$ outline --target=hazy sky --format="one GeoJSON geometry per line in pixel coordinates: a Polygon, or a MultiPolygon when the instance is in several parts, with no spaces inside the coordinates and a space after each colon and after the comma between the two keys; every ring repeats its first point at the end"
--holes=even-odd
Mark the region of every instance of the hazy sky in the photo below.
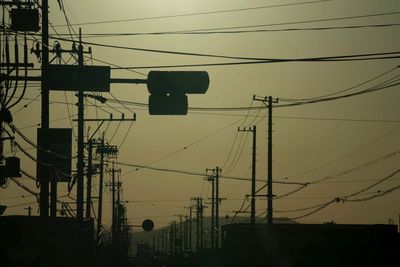
{"type": "MultiPolygon", "coordinates": [[[[399,26],[346,29],[248,32],[244,33],[180,34],[90,37],[84,34],[105,33],[141,33],[183,31],[274,24],[270,26],[229,29],[225,31],[267,29],[302,29],[307,28],[389,24],[398,23],[400,13],[388,15],[303,23],[298,22],[306,21],[400,12],[400,3],[396,0],[337,0],[273,7],[277,5],[315,1],[285,1],[191,0],[179,1],[145,0],[85,1],[64,1],[66,13],[76,32],[81,25],[84,41],[130,47],[242,57],[269,58],[301,58],[391,52],[399,51],[399,26]],[[87,23],[113,21],[113,23],[87,23]],[[186,16],[172,15],[193,14],[186,16]]],[[[305,182],[331,177],[325,182],[308,186],[295,194],[274,201],[274,210],[281,211],[318,205],[363,189],[396,171],[399,167],[399,154],[389,155],[400,150],[399,86],[380,91],[329,102],[299,106],[275,108],[273,124],[273,180],[305,182]],[[364,164],[376,160],[373,164],[364,164]]],[[[265,109],[236,111],[217,110],[205,111],[193,110],[186,116],[149,116],[147,108],[111,101],[97,109],[88,102],[85,111],[86,118],[108,117],[108,112],[120,117],[117,110],[130,116],[132,110],[137,113],[137,121],[130,128],[130,122],[110,124],[105,134],[112,144],[120,145],[129,129],[128,136],[120,149],[119,162],[162,168],[200,173],[204,173],[206,168],[222,167],[224,175],[251,178],[251,134],[237,133],[237,126],[251,126],[257,123],[257,179],[266,180],[266,130],[265,109]],[[176,151],[180,151],[160,160],[176,151]]],[[[387,81],[394,82],[400,72],[398,59],[334,62],[306,62],[179,68],[179,70],[206,70],[210,77],[210,87],[205,95],[189,96],[189,106],[212,108],[260,106],[261,102],[252,102],[253,95],[290,99],[313,98],[347,89],[383,74],[388,73],[361,86],[339,94],[351,93],[367,89],[387,81]]],[[[173,215],[186,214],[191,197],[210,197],[210,185],[200,176],[141,169],[119,165],[122,170],[123,199],[133,202],[127,203],[129,222],[137,224],[144,218],[152,218],[158,228],[177,218],[173,215]]],[[[400,213],[399,205],[400,193],[396,191],[370,201],[337,203],[298,221],[303,222],[324,222],[333,220],[339,223],[388,223],[390,218],[396,221],[400,213]]],[[[93,52],[93,64],[106,65],[96,60],[123,67],[236,62],[241,60],[176,55],[107,48],[91,45],[93,52]]],[[[23,102],[12,110],[15,125],[33,140],[36,140],[36,128],[31,126],[40,122],[40,101],[29,101],[40,93],[39,87],[30,87],[23,102]],[[25,103],[29,106],[16,113],[25,103]]],[[[76,98],[72,92],[51,92],[51,127],[72,127],[67,113],[76,115],[76,98]]],[[[221,204],[221,215],[233,216],[233,211],[239,209],[245,196],[250,190],[250,182],[221,179],[220,196],[228,199],[221,204]]],[[[5,214],[26,214],[26,205],[11,207],[35,201],[23,190],[10,181],[9,187],[0,194],[0,203],[11,206],[5,214]]],[[[144,85],[113,85],[110,93],[119,100],[148,103],[148,91],[144,85]]],[[[54,28],[50,28],[51,34],[68,34],[64,17],[56,1],[51,1],[49,18],[54,28]]],[[[364,198],[400,185],[400,174],[353,198],[364,198]]],[[[112,77],[144,78],[150,69],[136,69],[135,71],[113,70],[112,77]]],[[[35,165],[21,153],[17,152],[22,161],[21,168],[35,174],[35,165]]],[[[275,185],[274,194],[279,196],[296,189],[296,185],[275,185]]],[[[110,224],[110,195],[107,187],[105,197],[105,223],[110,224]]],[[[295,217],[308,213],[307,212],[273,213],[277,217],[295,217]]],[[[267,200],[260,198],[257,202],[258,215],[265,210],[267,200]]],[[[36,190],[35,185],[26,178],[20,178],[21,182],[36,190]]],[[[96,123],[86,123],[86,129],[96,129],[96,123]]],[[[65,194],[66,186],[60,184],[59,195],[65,194]]],[[[41,67],[36,58],[30,57],[36,68],[41,67]]],[[[60,42],[63,48],[70,48],[71,42],[60,42]]],[[[64,55],[63,59],[72,63],[69,55],[64,55]]],[[[114,99],[109,93],[103,93],[105,97],[114,99]]],[[[29,148],[18,136],[17,141],[29,148]]],[[[95,193],[99,180],[95,177],[95,193]]],[[[31,75],[39,74],[31,70],[31,75]]],[[[259,182],[257,188],[265,183],[259,182]]]]}

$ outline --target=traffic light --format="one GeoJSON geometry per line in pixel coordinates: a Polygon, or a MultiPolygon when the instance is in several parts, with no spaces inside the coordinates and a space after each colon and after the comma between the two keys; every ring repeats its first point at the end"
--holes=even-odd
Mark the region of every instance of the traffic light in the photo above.
{"type": "Polygon", "coordinates": [[[147,87],[150,94],[149,99],[149,115],[186,115],[188,110],[188,99],[186,94],[204,94],[208,90],[209,84],[209,77],[207,72],[203,71],[150,71],[147,81],[147,87]]]}
{"type": "Polygon", "coordinates": [[[152,231],[154,227],[154,223],[151,219],[147,219],[143,221],[142,225],[142,229],[147,232],[152,231]]]}
{"type": "Polygon", "coordinates": [[[188,110],[188,100],[187,95],[183,94],[175,95],[159,95],[155,94],[155,95],[151,94],[149,97],[149,115],[186,115],[188,110]]]}

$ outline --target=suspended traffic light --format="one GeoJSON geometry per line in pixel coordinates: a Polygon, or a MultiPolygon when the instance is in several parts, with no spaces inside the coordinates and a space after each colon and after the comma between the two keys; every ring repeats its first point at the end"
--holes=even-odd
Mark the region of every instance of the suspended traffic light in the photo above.
{"type": "Polygon", "coordinates": [[[188,99],[186,94],[204,94],[208,90],[209,84],[209,77],[207,72],[203,71],[151,71],[148,76],[147,83],[147,87],[150,94],[149,99],[149,115],[186,115],[188,110],[188,99]]]}
{"type": "Polygon", "coordinates": [[[150,94],[203,94],[207,91],[209,84],[209,77],[207,72],[203,71],[150,71],[148,76],[147,83],[147,87],[150,94]]]}
{"type": "Polygon", "coordinates": [[[181,95],[155,95],[151,94],[149,97],[149,115],[186,115],[188,110],[188,100],[187,96],[183,94],[181,95]]]}

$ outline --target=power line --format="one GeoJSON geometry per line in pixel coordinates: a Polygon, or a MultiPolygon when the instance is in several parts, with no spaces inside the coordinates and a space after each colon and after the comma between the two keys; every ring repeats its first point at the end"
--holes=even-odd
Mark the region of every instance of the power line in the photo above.
{"type": "MultiPolygon", "coordinates": [[[[255,64],[275,63],[294,62],[321,62],[342,61],[365,60],[387,59],[396,58],[400,58],[400,51],[398,51],[358,54],[342,55],[314,57],[298,58],[268,58],[252,57],[232,56],[200,53],[177,51],[132,47],[108,44],[91,42],[84,41],[83,44],[109,48],[135,51],[157,53],[187,56],[204,57],[239,60],[251,60],[249,61],[221,63],[192,64],[192,66],[221,66],[232,65],[255,64]]],[[[111,69],[129,69],[142,68],[140,69],[150,68],[150,65],[143,67],[115,67],[111,69]]],[[[73,42],[73,40],[57,37],[51,37],[54,39],[71,42],[73,42]]],[[[167,66],[153,66],[151,68],[164,68],[167,66]]],[[[185,65],[175,65],[175,67],[180,67],[185,65]]],[[[189,64],[184,66],[190,66],[189,64]]]]}
{"type": "Polygon", "coordinates": [[[334,203],[340,202],[341,201],[344,203],[348,201],[351,202],[355,202],[366,201],[371,200],[378,197],[381,197],[394,191],[400,189],[400,185],[396,186],[372,196],[363,198],[355,199],[352,200],[351,198],[358,195],[363,193],[379,184],[384,183],[382,182],[386,181],[394,176],[400,172],[400,168],[387,176],[383,178],[371,185],[353,193],[345,196],[335,198],[327,202],[310,207],[303,208],[287,211],[282,211],[285,212],[294,212],[307,210],[315,208],[314,210],[303,215],[292,218],[290,219],[299,219],[307,217],[318,212],[323,209],[324,209],[334,203]]]}
{"type": "Polygon", "coordinates": [[[303,172],[295,174],[295,175],[288,176],[287,179],[288,179],[304,175],[318,170],[337,162],[342,160],[376,143],[380,140],[388,136],[396,131],[400,129],[400,126],[397,126],[384,134],[365,144],[331,161],[327,162],[323,164],[303,172]]]}
{"type": "MultiPolygon", "coordinates": [[[[377,17],[382,16],[387,16],[400,14],[400,11],[393,11],[395,12],[390,12],[378,13],[368,14],[349,16],[336,17],[330,18],[317,19],[305,20],[285,22],[281,22],[265,24],[248,25],[240,26],[218,27],[210,28],[196,29],[188,30],[184,30],[184,32],[191,32],[214,31],[231,30],[235,29],[256,28],[264,27],[279,26],[287,25],[304,24],[322,22],[334,21],[347,20],[363,18],[377,17]]],[[[180,31],[175,31],[178,32],[180,31]]]]}
{"type": "MultiPolygon", "coordinates": [[[[184,151],[193,146],[207,139],[212,137],[229,128],[240,121],[242,119],[240,119],[231,123],[226,126],[215,131],[210,134],[195,141],[185,146],[166,155],[161,157],[161,158],[154,160],[142,166],[148,167],[153,164],[159,162],[176,154],[180,152],[184,151]]],[[[124,173],[124,175],[140,170],[143,167],[137,167],[137,168],[131,171],[124,173]]]]}
{"type": "MultiPolygon", "coordinates": [[[[120,165],[129,167],[133,167],[139,169],[147,169],[155,171],[168,172],[183,174],[195,176],[199,176],[204,177],[208,175],[205,173],[186,170],[171,169],[167,168],[155,167],[143,165],[141,165],[133,163],[119,162],[120,165]]],[[[242,177],[229,176],[225,175],[221,175],[220,178],[221,178],[233,180],[252,181],[250,179],[242,177]]],[[[273,182],[278,184],[295,185],[303,185],[303,183],[295,182],[291,182],[275,181],[273,182]]],[[[260,182],[266,182],[263,180],[256,180],[260,182]]]]}
{"type": "Polygon", "coordinates": [[[367,80],[352,86],[348,88],[343,89],[330,93],[314,97],[309,98],[291,99],[284,98],[280,98],[281,101],[292,101],[296,102],[301,101],[306,101],[313,100],[317,99],[324,98],[342,93],[346,92],[351,90],[362,86],[380,78],[392,72],[400,67],[400,65],[398,65],[382,73],[367,80]]]}
{"type": "MultiPolygon", "coordinates": [[[[333,1],[331,0],[318,0],[314,1],[309,1],[293,3],[282,4],[272,5],[253,7],[233,9],[223,10],[210,11],[202,12],[190,13],[170,15],[157,16],[149,17],[135,18],[115,20],[96,21],[92,22],[85,22],[77,24],[70,24],[71,26],[80,25],[92,25],[103,24],[116,23],[136,21],[152,20],[159,19],[173,18],[182,17],[196,16],[205,15],[217,14],[234,12],[245,11],[264,9],[281,7],[292,6],[319,3],[333,1]]],[[[54,27],[64,27],[68,25],[57,25],[54,27]]]]}
{"type": "MultiPolygon", "coordinates": [[[[383,28],[400,26],[400,23],[387,23],[385,24],[372,24],[339,26],[321,27],[307,27],[301,28],[265,29],[247,30],[225,31],[195,31],[197,30],[190,31],[190,30],[159,32],[142,32],[108,33],[92,33],[82,34],[87,38],[115,37],[133,36],[164,35],[208,35],[231,34],[237,34],[260,33],[288,32],[303,31],[317,31],[338,30],[355,29],[378,28],[383,28]]],[[[61,34],[62,37],[67,34],[61,34]]]]}

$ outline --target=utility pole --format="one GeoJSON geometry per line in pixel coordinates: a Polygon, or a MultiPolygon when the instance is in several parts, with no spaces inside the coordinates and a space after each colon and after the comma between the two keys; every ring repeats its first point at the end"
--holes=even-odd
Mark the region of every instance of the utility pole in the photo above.
{"type": "Polygon", "coordinates": [[[187,214],[186,216],[185,214],[184,230],[184,251],[186,252],[188,249],[189,248],[188,243],[188,229],[189,231],[188,225],[189,223],[187,214]]]}
{"type": "Polygon", "coordinates": [[[164,230],[164,243],[165,241],[164,246],[164,252],[167,257],[168,253],[168,244],[169,246],[168,241],[168,236],[169,238],[168,234],[168,230],[164,230]]]}
{"type": "Polygon", "coordinates": [[[253,137],[252,158],[252,171],[251,192],[251,212],[250,221],[251,225],[255,226],[255,201],[256,181],[256,127],[254,124],[254,126],[247,129],[245,127],[242,129],[238,128],[239,133],[240,132],[252,132],[253,137]]]}
{"type": "Polygon", "coordinates": [[[215,174],[216,192],[216,200],[215,217],[215,221],[216,234],[215,236],[216,242],[215,246],[217,250],[219,247],[219,207],[220,203],[219,192],[219,175],[221,171],[217,165],[215,174]]]}
{"type": "Polygon", "coordinates": [[[101,240],[102,217],[102,213],[103,193],[104,173],[104,133],[103,131],[101,141],[100,160],[100,172],[99,183],[98,210],[97,230],[97,242],[99,243],[101,240]]]}
{"type": "MultiPolygon", "coordinates": [[[[215,243],[215,237],[214,239],[215,233],[215,224],[214,226],[215,218],[215,181],[214,176],[210,175],[212,176],[208,176],[206,179],[211,182],[212,187],[211,198],[211,238],[211,249],[214,249],[215,243]]],[[[209,169],[206,169],[206,173],[208,170],[209,169]]]]}
{"type": "Polygon", "coordinates": [[[27,207],[29,208],[23,208],[27,210],[28,210],[28,215],[30,218],[31,215],[32,207],[30,206],[27,207]]]}
{"type": "Polygon", "coordinates": [[[177,244],[177,230],[176,221],[174,221],[173,224],[173,229],[174,237],[173,235],[174,243],[174,258],[176,259],[178,247],[177,244]]]}
{"type": "Polygon", "coordinates": [[[192,250],[192,218],[193,220],[192,215],[192,207],[193,207],[190,203],[189,210],[189,248],[191,252],[192,250]]]}
{"type": "Polygon", "coordinates": [[[180,235],[179,246],[179,252],[182,252],[183,250],[183,227],[182,214],[180,214],[179,217],[179,230],[180,234],[179,237],[180,235]]]}
{"type": "Polygon", "coordinates": [[[199,205],[198,210],[199,208],[200,222],[200,250],[202,251],[204,248],[204,235],[203,218],[203,210],[204,212],[203,199],[201,198],[199,198],[199,205]]]}
{"type": "Polygon", "coordinates": [[[219,176],[222,171],[218,166],[214,169],[206,169],[206,173],[208,171],[212,171],[213,179],[215,179],[215,248],[218,249],[219,247],[219,207],[221,200],[219,196],[219,176]]]}
{"type": "Polygon", "coordinates": [[[92,181],[92,174],[93,170],[92,161],[93,145],[93,141],[94,140],[90,139],[88,141],[88,158],[87,177],[87,184],[86,203],[86,218],[90,218],[91,214],[91,201],[92,181]]]}
{"type": "Polygon", "coordinates": [[[160,253],[160,231],[157,231],[157,255],[161,254],[160,253]]]}
{"type": "Polygon", "coordinates": [[[196,249],[197,253],[199,253],[200,247],[200,218],[199,201],[199,197],[197,197],[194,199],[196,202],[196,249]]]}
{"type": "Polygon", "coordinates": [[[174,254],[173,252],[174,250],[173,243],[174,243],[173,239],[174,235],[173,230],[173,224],[171,223],[170,229],[169,244],[170,254],[172,258],[174,254]]]}
{"type": "Polygon", "coordinates": [[[259,98],[254,95],[252,100],[261,101],[266,105],[266,106],[268,110],[268,163],[267,161],[268,167],[268,173],[267,182],[268,190],[267,197],[268,201],[267,206],[267,210],[268,224],[273,224],[273,201],[272,178],[272,173],[273,175],[272,168],[272,115],[273,103],[278,103],[279,99],[273,99],[272,96],[265,97],[263,98],[259,98]]]}
{"type": "Polygon", "coordinates": [[[108,185],[111,187],[112,195],[112,242],[114,246],[117,245],[117,232],[118,222],[117,224],[118,219],[117,208],[119,204],[120,203],[116,203],[116,189],[118,186],[115,179],[115,174],[120,172],[122,170],[118,169],[115,169],[115,163],[113,160],[112,165],[112,169],[108,170],[111,174],[112,178],[112,182],[108,185]]]}
{"type": "MultiPolygon", "coordinates": [[[[49,88],[42,83],[41,88],[41,123],[42,137],[43,143],[41,144],[44,149],[38,152],[42,154],[42,158],[44,163],[40,179],[40,217],[48,217],[49,213],[49,179],[48,154],[43,151],[48,151],[49,147],[48,137],[49,127],[49,88]]],[[[48,15],[49,11],[48,4],[48,0],[42,0],[42,61],[41,76],[44,77],[49,63],[49,53],[48,49],[49,45],[48,22],[48,15]]]]}
{"type": "MultiPolygon", "coordinates": [[[[84,186],[84,179],[83,175],[84,171],[84,97],[83,90],[79,90],[78,93],[78,142],[77,149],[78,153],[77,158],[77,221],[83,221],[83,208],[84,186]]],[[[83,66],[83,50],[81,29],[79,29],[79,34],[78,57],[78,66],[82,68],[83,66]]]]}

